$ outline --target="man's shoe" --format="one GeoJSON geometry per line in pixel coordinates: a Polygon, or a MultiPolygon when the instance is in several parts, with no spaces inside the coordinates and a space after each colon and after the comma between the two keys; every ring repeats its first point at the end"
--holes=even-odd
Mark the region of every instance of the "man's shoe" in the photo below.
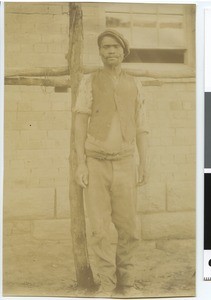
{"type": "Polygon", "coordinates": [[[95,296],[101,298],[111,298],[113,293],[113,290],[109,290],[104,288],[105,287],[100,286],[100,288],[95,292],[95,296]]]}
{"type": "Polygon", "coordinates": [[[120,287],[116,289],[115,290],[112,294],[112,297],[115,298],[139,298],[141,297],[141,293],[140,290],[137,289],[133,286],[123,286],[121,287],[120,287]]]}

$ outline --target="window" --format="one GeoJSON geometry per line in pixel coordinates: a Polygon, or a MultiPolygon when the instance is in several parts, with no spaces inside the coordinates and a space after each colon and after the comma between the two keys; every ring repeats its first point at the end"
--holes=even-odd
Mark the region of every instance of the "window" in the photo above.
{"type": "Polygon", "coordinates": [[[139,62],[144,63],[185,63],[188,47],[186,5],[139,4],[106,4],[106,8],[105,12],[106,18],[106,27],[115,29],[122,33],[128,40],[130,44],[131,52],[129,56],[125,60],[126,63],[135,63],[139,62]]]}

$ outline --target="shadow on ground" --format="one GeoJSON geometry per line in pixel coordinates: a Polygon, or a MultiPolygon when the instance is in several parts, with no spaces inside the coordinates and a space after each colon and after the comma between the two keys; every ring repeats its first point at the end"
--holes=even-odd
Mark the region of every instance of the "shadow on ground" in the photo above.
{"type": "MultiPolygon", "coordinates": [[[[54,296],[75,297],[92,296],[94,295],[77,289],[74,266],[71,241],[67,240],[59,241],[44,241],[32,239],[28,234],[19,236],[7,236],[4,245],[4,259],[3,292],[4,296],[54,296]]],[[[170,240],[172,241],[152,242],[140,242],[139,254],[137,258],[136,269],[136,286],[140,293],[139,297],[162,297],[195,296],[195,240],[170,240]]]]}

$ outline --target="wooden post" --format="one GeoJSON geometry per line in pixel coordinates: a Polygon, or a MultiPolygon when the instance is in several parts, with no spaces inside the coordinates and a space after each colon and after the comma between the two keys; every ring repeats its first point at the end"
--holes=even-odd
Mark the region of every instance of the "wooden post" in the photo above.
{"type": "MultiPolygon", "coordinates": [[[[85,218],[83,200],[83,191],[75,181],[76,159],[74,140],[75,140],[74,129],[75,114],[72,112],[72,121],[70,143],[70,155],[69,159],[70,169],[69,173],[70,177],[69,196],[71,208],[71,230],[73,245],[74,260],[78,287],[89,289],[94,288],[94,282],[92,273],[89,262],[87,246],[85,224],[85,218]]],[[[69,52],[67,56],[69,66],[71,86],[71,93],[72,109],[75,105],[79,83],[82,75],[82,43],[83,39],[82,30],[82,11],[79,3],[70,3],[69,15],[70,21],[69,35],[70,41],[69,52]]]]}

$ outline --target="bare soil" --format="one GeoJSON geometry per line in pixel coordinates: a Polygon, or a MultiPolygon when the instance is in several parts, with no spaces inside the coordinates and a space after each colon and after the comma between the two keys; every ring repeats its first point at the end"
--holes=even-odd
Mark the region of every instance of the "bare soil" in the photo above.
{"type": "MultiPolygon", "coordinates": [[[[55,241],[37,240],[28,235],[14,236],[6,236],[4,243],[4,247],[3,292],[4,296],[36,296],[77,297],[97,297],[97,294],[93,294],[77,288],[72,251],[72,246],[70,240],[55,241]]],[[[151,244],[141,241],[136,267],[136,286],[139,291],[139,298],[154,297],[164,297],[195,296],[195,242],[192,240],[175,240],[173,241],[160,241],[152,247],[151,244]]]]}

